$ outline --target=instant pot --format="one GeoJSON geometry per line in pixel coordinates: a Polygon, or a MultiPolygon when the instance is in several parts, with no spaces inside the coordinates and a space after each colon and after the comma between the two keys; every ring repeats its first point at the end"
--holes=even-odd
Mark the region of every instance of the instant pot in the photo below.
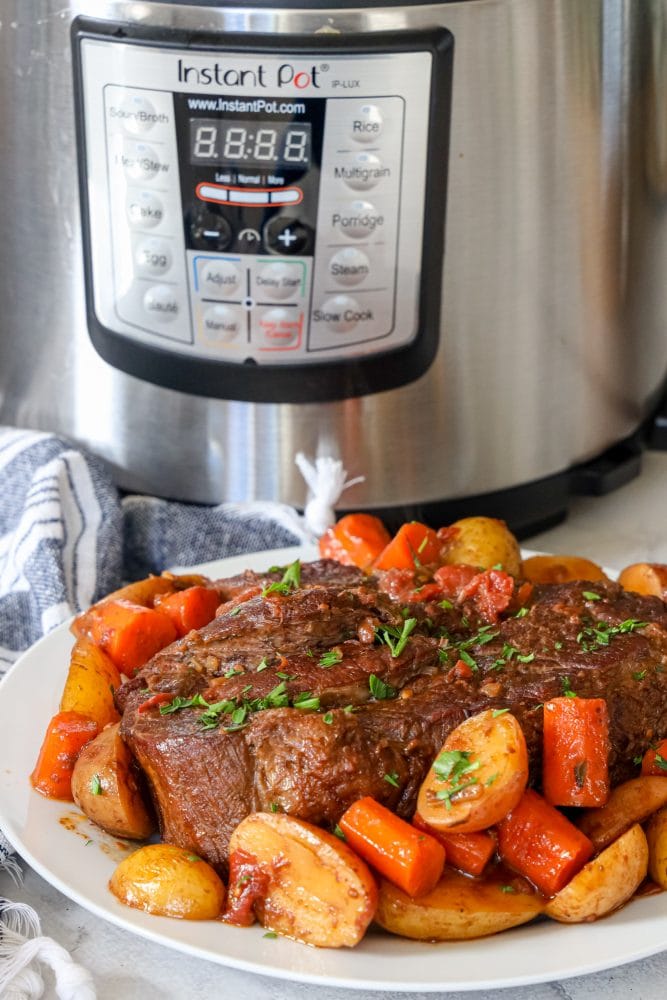
{"type": "Polygon", "coordinates": [[[635,112],[643,107],[643,53],[651,51],[653,18],[665,3],[624,0],[466,0],[436,3],[214,2],[73,2],[0,0],[0,227],[0,422],[59,431],[104,457],[122,488],[203,503],[273,498],[302,507],[306,488],[294,463],[295,453],[340,458],[351,476],[366,478],[343,495],[344,506],[443,522],[464,512],[503,515],[520,533],[563,516],[570,490],[601,468],[618,480],[633,464],[632,440],[659,397],[667,371],[667,342],[661,322],[648,322],[631,261],[654,215],[635,112]]]}

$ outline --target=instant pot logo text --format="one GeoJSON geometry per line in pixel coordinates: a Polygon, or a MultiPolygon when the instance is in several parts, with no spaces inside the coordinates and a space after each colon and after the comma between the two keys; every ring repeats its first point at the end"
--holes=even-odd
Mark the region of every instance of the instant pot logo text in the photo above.
{"type": "Polygon", "coordinates": [[[253,68],[239,68],[227,66],[218,62],[202,66],[187,65],[180,57],[178,63],[178,83],[193,84],[198,86],[215,85],[227,87],[281,88],[292,87],[298,90],[319,89],[319,78],[322,67],[313,65],[304,69],[287,62],[269,69],[263,64],[258,64],[253,68]]]}

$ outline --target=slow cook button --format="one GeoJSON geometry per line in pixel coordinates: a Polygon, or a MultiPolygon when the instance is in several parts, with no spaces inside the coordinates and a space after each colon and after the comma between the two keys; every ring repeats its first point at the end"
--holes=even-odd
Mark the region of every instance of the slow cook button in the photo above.
{"type": "Polygon", "coordinates": [[[331,276],[338,285],[350,287],[360,284],[370,274],[370,266],[368,257],[360,250],[354,247],[349,247],[338,251],[331,259],[329,263],[329,272],[331,276]]]}
{"type": "Polygon", "coordinates": [[[142,240],[135,248],[135,261],[137,273],[150,277],[157,277],[163,275],[170,269],[172,262],[172,257],[168,242],[155,237],[142,240]]]}
{"type": "Polygon", "coordinates": [[[374,320],[372,308],[360,306],[356,300],[346,295],[337,295],[326,301],[322,307],[314,310],[313,315],[313,323],[325,323],[331,331],[338,333],[348,333],[355,329],[359,323],[368,323],[374,320]]]}
{"type": "Polygon", "coordinates": [[[228,299],[236,293],[240,285],[242,276],[240,270],[232,261],[224,260],[212,260],[204,263],[199,274],[199,290],[204,297],[220,299],[228,299]]]}
{"type": "Polygon", "coordinates": [[[377,106],[370,104],[364,104],[358,108],[353,117],[351,127],[350,135],[353,140],[360,143],[370,143],[375,141],[381,136],[383,120],[380,111],[377,106]]]}
{"type": "Polygon", "coordinates": [[[227,305],[217,304],[207,308],[202,317],[201,330],[204,339],[210,343],[216,344],[233,342],[239,335],[244,321],[244,317],[239,310],[227,305]]]}
{"type": "Polygon", "coordinates": [[[146,312],[149,316],[163,323],[171,322],[178,316],[180,309],[179,297],[173,287],[166,285],[155,285],[148,289],[143,298],[143,305],[146,312]]]}
{"type": "Polygon", "coordinates": [[[128,193],[127,202],[127,214],[131,225],[136,228],[153,228],[158,226],[164,217],[164,207],[157,195],[148,191],[133,191],[128,193]]]}
{"type": "Polygon", "coordinates": [[[332,212],[332,226],[348,237],[354,239],[368,238],[384,225],[384,217],[375,207],[372,203],[364,200],[355,200],[338,211],[332,212]]]}
{"type": "Polygon", "coordinates": [[[341,180],[351,189],[361,191],[373,189],[381,180],[390,176],[391,172],[390,168],[384,165],[378,156],[369,152],[360,152],[346,158],[339,163],[334,165],[334,176],[337,180],[341,180]]]}
{"type": "Polygon", "coordinates": [[[257,299],[267,298],[281,301],[291,298],[295,299],[301,295],[304,269],[303,265],[299,263],[274,262],[263,266],[257,272],[254,279],[255,295],[257,299]]]}

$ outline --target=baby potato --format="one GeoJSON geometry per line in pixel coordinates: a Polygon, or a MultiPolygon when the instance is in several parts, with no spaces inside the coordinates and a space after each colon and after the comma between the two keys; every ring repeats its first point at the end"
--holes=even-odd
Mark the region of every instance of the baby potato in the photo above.
{"type": "Polygon", "coordinates": [[[667,808],[663,808],[654,814],[648,824],[646,831],[649,853],[649,875],[661,888],[667,890],[667,808]]]}
{"type": "Polygon", "coordinates": [[[667,805],[667,777],[641,776],[623,783],[612,790],[609,799],[604,806],[586,811],[577,824],[580,829],[593,843],[597,850],[603,849],[619,837],[634,824],[643,822],[656,811],[667,805]]]}
{"type": "Polygon", "coordinates": [[[377,887],[373,876],[363,861],[340,839],[308,823],[282,813],[254,813],[245,818],[234,831],[230,840],[230,872],[229,901],[231,909],[225,917],[232,922],[242,922],[234,916],[247,916],[248,905],[253,906],[260,923],[269,930],[304,943],[321,947],[352,947],[360,941],[374,915],[377,901],[377,887]],[[248,891],[252,894],[250,904],[243,899],[248,891]]]}
{"type": "Polygon", "coordinates": [[[434,761],[419,791],[417,811],[426,824],[434,829],[448,832],[467,833],[486,829],[503,819],[516,805],[523,795],[528,779],[528,757],[524,734],[516,718],[508,712],[498,714],[492,710],[487,710],[467,719],[452,731],[434,761]]]}
{"type": "Polygon", "coordinates": [[[657,596],[663,599],[667,598],[667,564],[645,563],[632,564],[624,568],[618,576],[618,583],[626,590],[645,595],[657,596]]]}
{"type": "Polygon", "coordinates": [[[521,567],[521,559],[518,541],[508,528],[504,521],[494,518],[478,516],[460,519],[449,527],[456,529],[456,535],[446,541],[444,548],[444,564],[468,564],[485,570],[500,564],[503,570],[514,576],[519,576],[521,567]]]}
{"type": "Polygon", "coordinates": [[[587,863],[547,905],[545,911],[546,915],[562,923],[577,923],[593,921],[621,907],[635,892],[647,874],[649,851],[646,837],[640,825],[636,823],[596,857],[587,863]]]}
{"type": "Polygon", "coordinates": [[[136,778],[134,761],[131,752],[120,736],[118,723],[109,726],[83,748],[75,763],[71,784],[74,801],[90,820],[114,836],[140,840],[148,838],[155,829],[155,823],[145,804],[136,778]]]}
{"type": "Polygon", "coordinates": [[[76,641],[71,654],[69,669],[60,704],[60,711],[77,711],[95,720],[101,731],[107,725],[118,721],[120,717],[115,707],[113,692],[120,686],[121,680],[118,669],[102,649],[85,637],[79,637],[76,641]]]}
{"type": "Polygon", "coordinates": [[[554,584],[580,580],[591,581],[601,581],[609,579],[600,566],[584,557],[561,555],[536,555],[524,560],[522,564],[522,575],[528,581],[541,584],[546,583],[554,584]]]}
{"type": "Polygon", "coordinates": [[[167,844],[155,844],[142,847],[123,860],[116,868],[109,882],[109,888],[122,903],[157,915],[193,920],[214,919],[221,914],[225,901],[225,885],[212,867],[187,849],[167,844]]]}
{"type": "Polygon", "coordinates": [[[524,881],[513,877],[508,885],[508,878],[498,875],[474,879],[446,867],[443,876],[432,892],[415,900],[386,879],[381,881],[376,922],[390,932],[405,937],[420,940],[455,941],[487,936],[530,921],[544,910],[545,900],[524,881]]]}

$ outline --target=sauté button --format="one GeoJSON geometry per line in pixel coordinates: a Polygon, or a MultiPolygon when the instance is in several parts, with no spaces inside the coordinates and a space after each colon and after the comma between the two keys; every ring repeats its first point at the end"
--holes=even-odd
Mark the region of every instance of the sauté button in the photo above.
{"type": "Polygon", "coordinates": [[[227,299],[234,296],[240,285],[242,276],[240,270],[233,261],[211,260],[202,265],[198,276],[199,290],[202,296],[219,299],[227,299]]]}
{"type": "Polygon", "coordinates": [[[342,180],[350,189],[362,191],[373,189],[382,179],[390,176],[390,168],[383,165],[381,160],[376,154],[369,152],[360,152],[346,158],[339,163],[334,165],[334,178],[342,180]]]}
{"type": "Polygon", "coordinates": [[[192,206],[189,213],[189,220],[190,237],[193,248],[206,251],[217,252],[227,250],[232,240],[232,229],[228,221],[219,213],[207,206],[201,204],[192,206]]]}
{"type": "Polygon", "coordinates": [[[371,202],[363,200],[356,200],[345,205],[339,210],[332,212],[332,225],[346,236],[355,239],[369,238],[384,225],[384,217],[371,202]]]}
{"type": "Polygon", "coordinates": [[[171,322],[178,316],[180,309],[179,299],[174,289],[167,285],[155,285],[148,289],[143,298],[144,309],[152,318],[164,323],[171,322]]]}
{"type": "Polygon", "coordinates": [[[312,246],[312,231],[309,226],[299,220],[286,216],[279,215],[271,218],[264,228],[264,236],[266,245],[273,253],[288,254],[293,255],[307,253],[312,246]]]}
{"type": "Polygon", "coordinates": [[[382,116],[378,107],[372,104],[364,104],[359,107],[353,116],[350,133],[352,139],[357,142],[367,144],[374,142],[381,136],[383,121],[382,116]]]}
{"type": "Polygon", "coordinates": [[[333,297],[326,301],[322,307],[313,310],[313,323],[325,323],[329,329],[337,333],[346,333],[351,331],[361,322],[369,322],[373,320],[372,308],[360,306],[358,302],[349,296],[341,294],[333,297]]]}
{"type": "Polygon", "coordinates": [[[164,217],[164,207],[159,197],[151,191],[130,191],[126,200],[127,214],[131,225],[135,228],[153,228],[160,224],[164,217]]]}
{"type": "Polygon", "coordinates": [[[202,317],[201,330],[205,340],[212,343],[230,343],[238,337],[244,325],[244,318],[238,309],[227,305],[217,304],[207,308],[202,317]]]}
{"type": "Polygon", "coordinates": [[[370,274],[370,265],[368,257],[360,250],[354,247],[350,247],[338,251],[331,259],[329,263],[329,273],[337,284],[348,287],[355,286],[361,283],[370,274]]]}
{"type": "Polygon", "coordinates": [[[165,240],[153,237],[141,241],[135,248],[135,261],[137,272],[146,276],[157,277],[164,274],[170,269],[172,262],[172,257],[169,245],[165,240]]]}
{"type": "Polygon", "coordinates": [[[303,280],[304,268],[300,263],[291,264],[280,262],[272,262],[261,267],[257,272],[254,279],[254,289],[256,297],[261,300],[261,297],[282,301],[290,298],[294,299],[300,296],[303,280]]]}
{"type": "Polygon", "coordinates": [[[162,164],[156,152],[145,143],[127,144],[122,155],[122,163],[126,174],[131,181],[145,181],[153,179],[157,174],[166,170],[166,165],[162,164]]]}

